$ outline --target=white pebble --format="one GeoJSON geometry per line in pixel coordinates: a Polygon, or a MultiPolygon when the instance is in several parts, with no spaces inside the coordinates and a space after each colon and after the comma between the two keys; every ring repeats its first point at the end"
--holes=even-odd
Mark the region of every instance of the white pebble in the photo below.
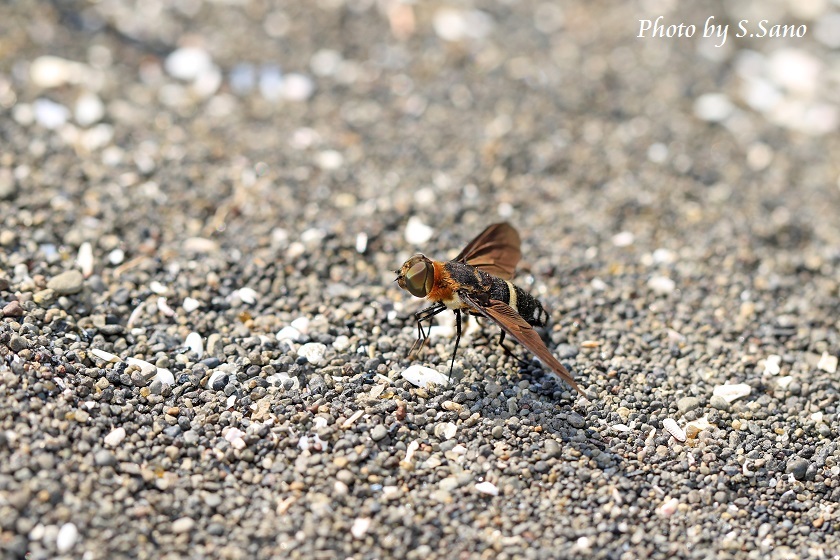
{"type": "Polygon", "coordinates": [[[290,326],[296,329],[302,334],[307,334],[309,331],[310,320],[306,317],[300,317],[293,320],[290,324],[290,326]]]}
{"type": "Polygon", "coordinates": [[[126,436],[126,431],[123,427],[119,427],[114,429],[105,436],[103,440],[105,444],[111,447],[116,447],[120,445],[126,436]]]}
{"type": "Polygon", "coordinates": [[[172,386],[175,384],[174,376],[169,369],[163,368],[157,368],[156,373],[154,380],[159,381],[163,384],[166,384],[172,386]]]}
{"type": "Polygon", "coordinates": [[[732,114],[734,107],[727,95],[720,93],[710,93],[702,95],[695,100],[694,105],[694,113],[696,117],[702,120],[710,122],[720,122],[726,119],[732,114]]]}
{"type": "Polygon", "coordinates": [[[116,355],[106,351],[94,348],[90,349],[90,353],[99,358],[107,363],[115,363],[120,361],[119,357],[116,355]]]}
{"type": "Polygon", "coordinates": [[[286,326],[276,333],[276,337],[278,341],[290,341],[294,342],[300,340],[302,333],[297,329],[291,326],[286,326]]]}
{"type": "Polygon", "coordinates": [[[245,287],[238,290],[237,293],[240,300],[244,303],[251,305],[256,303],[257,297],[257,292],[251,288],[245,287]]]}
{"type": "Polygon", "coordinates": [[[156,366],[144,360],[137,359],[137,358],[130,357],[125,360],[127,364],[136,366],[140,368],[141,372],[145,375],[151,375],[152,373],[156,373],[156,366]]]}
{"type": "Polygon", "coordinates": [[[679,500],[676,498],[671,498],[663,502],[661,506],[657,510],[659,514],[668,517],[672,515],[676,512],[679,505],[679,500]]]}
{"type": "Polygon", "coordinates": [[[607,289],[608,285],[601,279],[596,277],[591,280],[590,284],[591,288],[595,291],[603,291],[607,289]]]}
{"type": "Polygon", "coordinates": [[[111,251],[108,256],[108,260],[110,264],[115,266],[120,264],[124,261],[125,255],[124,250],[118,248],[111,251]]]}
{"type": "Polygon", "coordinates": [[[672,293],[676,286],[675,282],[670,278],[663,276],[653,276],[648,280],[647,285],[654,293],[661,295],[666,295],[672,293]]]}
{"type": "Polygon", "coordinates": [[[433,229],[425,224],[419,217],[413,216],[407,221],[404,235],[407,242],[413,245],[421,245],[429,241],[434,233],[433,229]]]}
{"type": "Polygon", "coordinates": [[[282,72],[279,67],[272,65],[266,65],[261,68],[259,72],[259,79],[258,86],[260,93],[266,100],[273,101],[280,99],[283,94],[283,88],[284,78],[282,72]]]}
{"type": "Polygon", "coordinates": [[[182,308],[188,313],[189,313],[195,310],[200,306],[200,302],[195,299],[190,297],[186,297],[182,304],[182,308]]]}
{"type": "Polygon", "coordinates": [[[59,553],[65,553],[69,551],[77,541],[78,535],[78,528],[72,523],[64,523],[59,530],[56,541],[56,546],[59,553]]]}
{"type": "Polygon", "coordinates": [[[316,161],[317,164],[321,169],[329,171],[335,170],[341,167],[344,162],[344,158],[342,154],[335,150],[325,150],[318,153],[316,161]]]}
{"type": "Polygon", "coordinates": [[[418,387],[428,388],[429,385],[445,386],[449,384],[449,377],[433,369],[423,366],[417,365],[413,365],[402,371],[401,376],[412,384],[418,387]]]}
{"type": "Polygon", "coordinates": [[[623,231],[612,236],[612,242],[614,246],[619,247],[626,247],[631,245],[635,242],[635,237],[633,233],[628,231],[623,231]]]}
{"type": "Polygon", "coordinates": [[[35,121],[40,125],[47,129],[53,130],[59,128],[65,124],[70,116],[70,111],[64,106],[45,98],[41,98],[34,101],[33,106],[35,121]]]}
{"type": "Polygon", "coordinates": [[[824,73],[822,63],[815,57],[803,50],[787,48],[773,51],[768,60],[768,68],[771,79],[778,85],[792,92],[805,95],[811,95],[819,86],[820,78],[824,73]]]}
{"type": "Polygon", "coordinates": [[[612,426],[612,427],[614,431],[622,433],[630,431],[631,429],[630,427],[624,424],[619,423],[612,426]]]}
{"type": "Polygon", "coordinates": [[[35,59],[30,66],[29,71],[32,82],[37,86],[43,88],[50,88],[59,87],[68,83],[76,83],[88,73],[88,69],[85,64],[53,56],[42,56],[35,59]]]}
{"type": "Polygon", "coordinates": [[[728,402],[732,402],[738,399],[750,395],[752,388],[746,384],[725,384],[720,386],[716,386],[713,391],[713,396],[719,396],[723,398],[728,402]]]}
{"type": "Polygon", "coordinates": [[[329,76],[335,74],[338,70],[342,62],[342,55],[338,51],[330,49],[321,49],[314,54],[310,60],[310,67],[314,74],[321,76],[329,76]]]}
{"type": "Polygon", "coordinates": [[[764,362],[764,374],[773,376],[779,374],[781,370],[780,366],[781,360],[781,356],[777,355],[769,355],[764,362]]]}
{"type": "Polygon", "coordinates": [[[786,389],[790,384],[793,380],[793,376],[787,375],[789,376],[783,376],[776,379],[776,384],[782,389],[786,389]]]}
{"type": "Polygon", "coordinates": [[[686,435],[685,433],[672,418],[666,418],[663,422],[663,428],[667,431],[676,439],[681,442],[684,442],[686,439],[686,435]]]}
{"type": "Polygon", "coordinates": [[[74,107],[74,117],[77,123],[83,127],[88,127],[100,121],[103,117],[105,113],[105,107],[101,99],[96,94],[89,92],[85,92],[79,96],[74,107]]]}
{"type": "Polygon", "coordinates": [[[494,496],[498,496],[499,490],[497,486],[487,481],[476,483],[475,488],[480,493],[494,496]]]}
{"type": "Polygon", "coordinates": [[[92,247],[89,242],[83,242],[80,247],[77,256],[76,261],[80,268],[85,278],[90,277],[93,272],[94,264],[94,259],[92,247]]]}
{"type": "Polygon", "coordinates": [[[148,285],[151,291],[158,295],[163,295],[168,292],[168,288],[159,281],[153,281],[148,285]]]}
{"type": "Polygon", "coordinates": [[[356,252],[360,254],[364,254],[367,248],[368,238],[367,234],[363,232],[359,232],[361,233],[357,234],[355,246],[356,252]]]}
{"type": "Polygon", "coordinates": [[[311,78],[303,74],[297,73],[290,73],[285,76],[282,87],[282,95],[286,100],[293,101],[305,101],[311,97],[315,89],[315,85],[311,78]]]}
{"type": "Polygon", "coordinates": [[[434,433],[436,437],[447,440],[453,438],[456,434],[457,430],[457,426],[451,422],[435,425],[434,433]]]}
{"type": "Polygon", "coordinates": [[[196,353],[200,360],[203,355],[204,350],[202,337],[196,332],[192,332],[187,335],[184,343],[191,351],[196,353]]]}
{"type": "Polygon", "coordinates": [[[226,404],[226,408],[229,409],[233,408],[236,402],[237,398],[236,394],[231,394],[227,399],[226,404]]]}
{"type": "Polygon", "coordinates": [[[441,8],[434,13],[433,20],[433,26],[435,31],[439,37],[447,41],[458,41],[464,38],[467,32],[467,24],[464,12],[453,8],[441,8]]]}
{"type": "Polygon", "coordinates": [[[361,539],[367,532],[371,524],[371,518],[356,518],[353,523],[351,528],[351,532],[352,536],[356,539],[361,539]]]}
{"type": "Polygon", "coordinates": [[[838,357],[831,355],[824,351],[817,365],[817,368],[824,371],[832,374],[837,371],[838,363],[838,357]]]}
{"type": "Polygon", "coordinates": [[[172,76],[178,79],[189,81],[194,80],[209,70],[213,68],[213,64],[212,59],[209,53],[203,49],[195,47],[185,47],[173,51],[166,59],[164,66],[166,71],[172,76]]]}
{"type": "Polygon", "coordinates": [[[311,364],[318,366],[326,365],[327,361],[324,356],[326,351],[326,346],[321,343],[308,343],[303,345],[298,349],[297,354],[306,358],[311,364]]]}
{"type": "Polygon", "coordinates": [[[340,352],[347,350],[350,346],[350,339],[345,335],[340,335],[335,338],[332,344],[333,348],[340,352]]]}
{"type": "Polygon", "coordinates": [[[659,264],[668,264],[672,263],[676,260],[676,256],[674,252],[668,249],[664,248],[658,248],[652,253],[653,262],[659,264]]]}

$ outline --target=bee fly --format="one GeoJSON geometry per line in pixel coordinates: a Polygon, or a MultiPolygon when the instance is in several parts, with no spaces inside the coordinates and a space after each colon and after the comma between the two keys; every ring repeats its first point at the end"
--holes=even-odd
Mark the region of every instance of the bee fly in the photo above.
{"type": "Polygon", "coordinates": [[[432,260],[421,254],[414,255],[396,272],[398,285],[416,297],[429,299],[434,305],[415,313],[418,330],[418,338],[409,355],[422,348],[429,336],[421,323],[448,309],[454,310],[456,320],[456,338],[450,370],[451,374],[461,335],[461,312],[488,318],[502,329],[499,342],[507,354],[513,356],[512,352],[503,344],[506,334],[527,348],[579,393],[584,394],[566,369],[549,351],[533,326],[545,326],[550,317],[538,300],[511,282],[517,264],[521,257],[520,238],[516,230],[507,223],[498,223],[488,227],[464,248],[454,260],[445,263],[432,260]]]}

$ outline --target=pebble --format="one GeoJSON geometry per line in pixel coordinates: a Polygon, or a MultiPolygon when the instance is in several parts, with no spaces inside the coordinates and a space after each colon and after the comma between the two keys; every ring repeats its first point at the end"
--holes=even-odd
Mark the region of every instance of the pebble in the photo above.
{"type": "Polygon", "coordinates": [[[172,524],[171,529],[174,534],[188,533],[192,531],[195,526],[195,522],[192,518],[188,517],[182,517],[175,520],[172,524]]]}
{"type": "Polygon", "coordinates": [[[86,278],[90,277],[93,272],[94,266],[94,259],[92,245],[88,242],[81,243],[81,245],[77,254],[76,263],[81,270],[83,277],[86,278]]]}
{"type": "Polygon", "coordinates": [[[371,523],[371,518],[356,518],[353,522],[351,528],[351,532],[352,536],[356,539],[362,539],[368,531],[370,527],[371,523]]]}
{"type": "Polygon", "coordinates": [[[119,357],[117,355],[98,349],[94,348],[89,351],[92,355],[102,360],[106,363],[116,363],[120,361],[119,357]]]}
{"type": "Polygon", "coordinates": [[[288,73],[282,83],[282,97],[287,100],[297,102],[307,101],[313,94],[315,90],[315,85],[313,81],[310,77],[300,73],[288,73]]]}
{"type": "Polygon", "coordinates": [[[97,451],[94,457],[94,463],[98,466],[113,466],[117,463],[116,459],[112,453],[106,450],[97,451]]]}
{"type": "Polygon", "coordinates": [[[190,312],[194,311],[200,307],[200,302],[192,297],[187,297],[183,299],[182,307],[186,313],[190,313],[190,312]]]}
{"type": "Polygon", "coordinates": [[[657,511],[661,516],[669,517],[676,513],[678,507],[680,502],[678,498],[673,497],[664,501],[660,506],[657,511]]]}
{"type": "Polygon", "coordinates": [[[84,278],[81,272],[77,270],[69,270],[50,279],[47,284],[47,288],[53,290],[60,295],[71,295],[81,292],[84,282],[84,278]]]}
{"type": "Polygon", "coordinates": [[[713,396],[718,396],[730,403],[741,398],[748,396],[752,390],[751,386],[744,384],[725,384],[720,386],[716,386],[713,391],[713,396]]]}
{"type": "Polygon", "coordinates": [[[666,295],[671,293],[675,290],[676,286],[675,282],[670,278],[663,276],[652,276],[647,283],[649,289],[659,295],[666,295]]]}
{"type": "Polygon", "coordinates": [[[429,241],[434,234],[434,230],[428,226],[418,217],[412,216],[407,221],[404,234],[406,242],[411,245],[422,245],[429,241]]]}
{"type": "Polygon", "coordinates": [[[808,469],[810,465],[809,461],[797,457],[788,461],[786,468],[786,473],[792,474],[797,480],[804,480],[808,469]]]}
{"type": "Polygon", "coordinates": [[[166,384],[171,386],[175,384],[175,380],[174,376],[170,370],[166,368],[156,368],[156,372],[153,380],[162,384],[166,384]]]}
{"type": "Polygon", "coordinates": [[[69,108],[45,98],[40,98],[33,102],[34,117],[36,122],[41,126],[50,130],[54,130],[63,126],[68,120],[70,116],[69,108]]]}
{"type": "Polygon", "coordinates": [[[387,429],[382,425],[376,425],[371,431],[370,435],[373,440],[377,442],[385,438],[388,434],[387,429]]]}
{"type": "Polygon", "coordinates": [[[710,399],[709,403],[711,407],[717,409],[717,410],[728,411],[731,409],[731,405],[729,401],[725,398],[719,395],[713,395],[710,399]]]}
{"type": "Polygon", "coordinates": [[[483,481],[475,485],[475,489],[480,493],[492,496],[499,496],[499,490],[497,486],[487,481],[483,481]]]}
{"type": "Polygon", "coordinates": [[[121,427],[117,427],[110,432],[104,437],[103,442],[107,445],[111,447],[117,447],[122,443],[126,436],[126,432],[125,428],[121,427]]]}
{"type": "Polygon", "coordinates": [[[611,241],[614,246],[620,248],[632,246],[635,241],[635,236],[632,232],[626,231],[622,231],[612,236],[611,241]]]}
{"type": "Polygon", "coordinates": [[[690,411],[694,410],[700,406],[700,401],[697,397],[688,396],[681,398],[677,401],[677,408],[680,413],[684,414],[690,411]]]}
{"type": "Polygon", "coordinates": [[[62,524],[59,530],[56,539],[56,547],[59,553],[64,554],[70,551],[77,541],[79,533],[76,525],[71,522],[62,524]]]}
{"type": "Polygon", "coordinates": [[[189,81],[195,80],[204,74],[213,69],[213,62],[209,53],[205,49],[194,47],[186,47],[177,49],[168,55],[163,66],[170,75],[180,80],[189,81]]]}
{"type": "Polygon", "coordinates": [[[23,316],[24,312],[22,307],[19,302],[15,300],[10,302],[4,306],[2,311],[4,317],[19,317],[23,316]]]}
{"type": "Polygon", "coordinates": [[[424,366],[417,365],[413,365],[402,371],[401,376],[412,384],[418,387],[422,387],[428,389],[431,385],[446,386],[449,384],[449,377],[435,370],[424,366]]]}
{"type": "Polygon", "coordinates": [[[817,365],[817,368],[828,373],[832,374],[837,372],[838,362],[838,357],[830,354],[824,351],[817,365]]]}
{"type": "Polygon", "coordinates": [[[725,120],[734,112],[734,107],[727,94],[717,93],[703,94],[694,101],[694,113],[696,117],[702,120],[712,122],[720,122],[725,120]]]}
{"type": "Polygon", "coordinates": [[[297,329],[291,326],[286,326],[281,329],[275,335],[278,341],[288,341],[295,342],[299,341],[302,337],[302,333],[297,329]]]}
{"type": "Polygon", "coordinates": [[[299,348],[297,352],[298,355],[306,358],[309,363],[318,366],[322,366],[327,364],[327,361],[325,357],[326,349],[326,345],[319,343],[306,343],[299,348]]]}
{"type": "Polygon", "coordinates": [[[83,127],[88,127],[100,121],[105,116],[105,106],[99,96],[91,92],[83,92],[76,100],[74,108],[74,117],[77,123],[83,127]]]}
{"type": "Polygon", "coordinates": [[[28,349],[30,345],[29,341],[25,338],[21,336],[17,335],[12,335],[8,342],[8,347],[11,351],[15,353],[19,353],[24,350],[28,349]]]}
{"type": "Polygon", "coordinates": [[[196,353],[199,360],[202,358],[204,352],[203,343],[202,337],[196,332],[190,332],[186,338],[184,344],[190,351],[196,353]]]}

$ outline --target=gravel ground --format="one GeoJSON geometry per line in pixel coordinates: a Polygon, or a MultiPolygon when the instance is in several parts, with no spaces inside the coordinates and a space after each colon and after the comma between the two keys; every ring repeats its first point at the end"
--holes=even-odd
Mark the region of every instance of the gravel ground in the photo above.
{"type": "Polygon", "coordinates": [[[840,448],[838,441],[840,126],[840,14],[829,2],[677,3],[331,0],[288,2],[20,0],[0,6],[0,466],[0,552],[7,558],[717,558],[837,558],[840,553],[840,448]],[[512,222],[522,234],[524,256],[517,278],[554,313],[549,346],[572,371],[589,400],[550,379],[536,361],[524,367],[497,350],[495,326],[473,322],[457,356],[452,385],[415,387],[401,375],[412,364],[447,370],[453,346],[449,316],[416,361],[406,359],[417,332],[410,317],[422,304],[395,286],[393,270],[415,251],[450,259],[489,222],[512,222]],[[804,38],[734,37],[742,20],[808,25],[804,38]],[[638,38],[640,18],[697,25],[694,37],[638,38]],[[730,26],[726,41],[701,37],[707,17],[730,26]]]}

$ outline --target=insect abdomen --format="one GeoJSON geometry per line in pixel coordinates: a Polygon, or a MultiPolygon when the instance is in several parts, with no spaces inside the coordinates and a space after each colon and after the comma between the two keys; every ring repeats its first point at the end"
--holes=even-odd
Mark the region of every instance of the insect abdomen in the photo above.
{"type": "Polygon", "coordinates": [[[538,300],[534,297],[517,286],[512,285],[516,298],[516,306],[515,308],[522,318],[532,326],[545,326],[549,320],[549,316],[538,300]]]}
{"type": "Polygon", "coordinates": [[[549,316],[537,299],[517,286],[510,282],[497,277],[492,277],[492,284],[490,290],[490,297],[495,300],[504,302],[511,307],[527,322],[533,326],[545,326],[549,319],[549,316]]]}

